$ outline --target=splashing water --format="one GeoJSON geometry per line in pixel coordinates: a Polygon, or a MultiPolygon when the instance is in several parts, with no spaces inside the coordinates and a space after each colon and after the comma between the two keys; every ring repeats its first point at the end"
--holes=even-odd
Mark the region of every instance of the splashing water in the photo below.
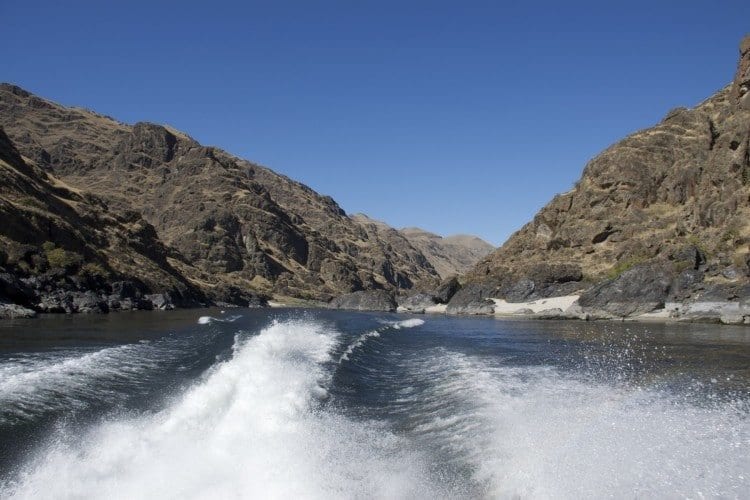
{"type": "MultiPolygon", "coordinates": [[[[311,316],[273,321],[255,334],[224,322],[194,328],[199,341],[226,331],[225,355],[216,357],[204,373],[156,410],[107,414],[81,432],[63,426],[0,486],[0,498],[456,498],[743,497],[750,488],[750,393],[731,392],[718,399],[660,383],[649,372],[659,359],[671,370],[677,362],[667,345],[655,348],[634,336],[606,337],[602,345],[577,341],[577,367],[538,361],[538,349],[563,353],[533,334],[528,346],[521,339],[494,333],[495,322],[379,318],[351,323],[347,331],[311,316]],[[456,340],[455,324],[470,331],[468,343],[456,340]]],[[[0,366],[0,402],[30,417],[46,405],[71,405],[118,386],[122,380],[140,380],[166,363],[177,367],[187,352],[208,347],[170,339],[108,348],[92,352],[6,358],[0,366]]],[[[744,351],[732,351],[732,361],[744,351]]]]}
{"type": "Polygon", "coordinates": [[[170,407],[154,415],[104,422],[93,429],[77,444],[54,443],[35,460],[15,484],[7,485],[1,496],[16,498],[160,498],[164,497],[215,498],[262,497],[266,498],[397,497],[422,495],[442,496],[428,481],[418,455],[409,451],[402,439],[373,423],[356,423],[316,406],[329,378],[323,368],[337,340],[337,334],[314,322],[274,323],[255,337],[236,341],[232,358],[215,366],[210,373],[170,407]]]}

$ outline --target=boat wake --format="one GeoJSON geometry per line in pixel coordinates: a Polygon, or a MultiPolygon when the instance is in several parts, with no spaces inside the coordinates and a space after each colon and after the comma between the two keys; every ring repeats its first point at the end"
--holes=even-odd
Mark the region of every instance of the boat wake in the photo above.
{"type": "Polygon", "coordinates": [[[101,349],[83,355],[78,351],[57,351],[41,354],[19,355],[4,361],[0,368],[0,426],[32,417],[47,411],[70,411],[85,407],[88,402],[114,401],[132,389],[133,382],[143,378],[144,374],[159,367],[170,357],[171,349],[169,345],[145,342],[101,349]]]}
{"type": "Polygon", "coordinates": [[[424,354],[421,361],[412,360],[412,381],[430,381],[409,396],[413,434],[422,436],[418,441],[445,457],[470,469],[473,482],[482,486],[485,495],[494,498],[591,498],[608,496],[657,498],[672,497],[740,497],[750,490],[750,422],[746,400],[724,401],[698,407],[690,401],[657,390],[592,382],[564,375],[552,367],[508,366],[471,356],[436,349],[424,354]]]}
{"type": "MultiPolygon", "coordinates": [[[[63,428],[21,467],[18,474],[0,484],[0,498],[459,498],[742,497],[750,490],[750,424],[747,398],[697,401],[663,389],[606,381],[595,372],[566,372],[550,366],[511,364],[513,351],[505,357],[476,351],[466,353],[421,342],[423,335],[395,331],[422,326],[423,320],[388,321],[350,338],[323,321],[308,318],[276,320],[255,334],[228,331],[224,341],[233,343],[230,355],[211,359],[212,366],[158,411],[109,416],[83,432],[63,428]],[[357,362],[341,363],[354,355],[357,362]]],[[[6,402],[20,400],[31,409],[34,394],[71,384],[62,392],[95,391],[99,378],[115,385],[120,378],[137,377],[161,360],[158,346],[147,343],[108,349],[74,358],[8,364],[0,382],[0,394],[6,402]]]]}
{"type": "Polygon", "coordinates": [[[399,321],[380,321],[384,326],[360,335],[346,348],[339,358],[338,362],[339,364],[345,361],[348,361],[355,350],[363,345],[369,338],[377,338],[384,332],[390,329],[398,330],[402,329],[418,327],[424,324],[424,320],[416,318],[399,321]]]}
{"type": "Polygon", "coordinates": [[[325,396],[331,375],[325,368],[338,341],[338,332],[315,322],[294,320],[274,323],[250,338],[236,337],[232,358],[219,363],[169,407],[156,414],[109,420],[97,425],[81,438],[53,441],[26,465],[23,474],[0,489],[3,498],[176,498],[283,498],[398,497],[445,496],[426,475],[423,458],[402,439],[375,422],[355,422],[321,406],[320,399],[325,396]]]}

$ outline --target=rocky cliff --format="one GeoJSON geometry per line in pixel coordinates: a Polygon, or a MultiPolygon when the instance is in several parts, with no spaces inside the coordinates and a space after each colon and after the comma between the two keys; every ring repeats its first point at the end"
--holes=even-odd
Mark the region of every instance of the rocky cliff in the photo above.
{"type": "Polygon", "coordinates": [[[605,150],[586,166],[579,182],[568,192],[558,195],[500,248],[479,262],[466,277],[469,284],[455,299],[456,310],[473,301],[479,307],[487,297],[504,297],[510,302],[583,292],[580,305],[599,308],[618,317],[663,307],[666,301],[734,301],[749,296],[750,232],[750,36],[741,43],[738,70],[732,83],[695,107],[670,110],[658,125],[635,133],[605,150]],[[646,307],[633,306],[640,301],[650,304],[646,307]]]}
{"type": "MultiPolygon", "coordinates": [[[[80,220],[54,206],[43,209],[56,217],[53,227],[71,226],[81,232],[78,243],[54,230],[28,235],[6,228],[4,244],[10,248],[14,245],[31,245],[41,256],[45,242],[107,268],[143,281],[144,293],[171,290],[174,296],[184,293],[197,302],[248,303],[265,294],[326,301],[337,295],[362,290],[378,289],[396,292],[439,281],[439,274],[424,254],[396,231],[370,227],[351,218],[330,198],[264,167],[233,156],[216,148],[203,146],[185,134],[165,126],[142,122],[131,126],[84,109],[64,107],[34,95],[14,85],[0,83],[0,126],[6,130],[6,164],[35,174],[35,185],[42,191],[65,185],[68,195],[91,201],[88,212],[126,225],[112,230],[119,235],[130,229],[145,238],[160,256],[149,254],[158,271],[150,264],[126,270],[122,263],[130,261],[124,244],[88,238],[86,231],[98,231],[102,222],[97,219],[80,220]],[[162,279],[165,272],[172,280],[162,279]],[[110,253],[102,253],[105,244],[110,253]]],[[[22,210],[6,214],[8,227],[24,227],[30,214],[22,210]]],[[[23,195],[7,184],[5,192],[9,199],[23,195]]],[[[13,273],[22,269],[13,260],[13,273]]],[[[44,202],[48,194],[40,193],[37,198],[44,202]]]]}
{"type": "Polygon", "coordinates": [[[153,227],[133,211],[111,212],[99,197],[79,191],[36,167],[25,162],[1,128],[0,130],[0,265],[0,316],[7,310],[13,315],[33,315],[33,311],[52,312],[104,312],[114,309],[146,309],[171,307],[175,305],[196,305],[208,301],[203,293],[180,273],[171,262],[176,257],[159,240],[153,227]],[[22,308],[8,307],[9,302],[22,308]]]}

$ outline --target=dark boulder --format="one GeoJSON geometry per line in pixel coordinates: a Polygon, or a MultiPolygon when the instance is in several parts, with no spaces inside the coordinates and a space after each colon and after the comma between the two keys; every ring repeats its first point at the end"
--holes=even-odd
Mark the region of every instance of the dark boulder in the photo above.
{"type": "Polygon", "coordinates": [[[4,298],[11,302],[27,306],[31,306],[36,299],[36,294],[33,288],[19,279],[8,273],[0,273],[0,298],[4,298]]]}
{"type": "Polygon", "coordinates": [[[579,299],[579,305],[586,309],[601,311],[616,317],[623,317],[644,314],[663,307],[669,294],[673,277],[668,264],[656,262],[636,266],[624,272],[616,278],[599,284],[585,291],[579,299]]]}
{"type": "Polygon", "coordinates": [[[432,294],[436,303],[443,304],[447,304],[451,299],[460,289],[461,285],[456,276],[442,282],[432,294]]]}
{"type": "Polygon", "coordinates": [[[427,308],[434,306],[437,302],[434,296],[430,294],[420,293],[400,299],[398,303],[399,308],[405,309],[407,311],[417,313],[424,313],[427,308]]]}
{"type": "Polygon", "coordinates": [[[358,291],[342,295],[333,299],[329,304],[329,308],[336,309],[364,310],[371,311],[387,311],[392,312],[396,310],[397,306],[396,302],[392,294],[384,290],[368,290],[364,291],[358,291]]]}
{"type": "Polygon", "coordinates": [[[497,287],[495,285],[484,283],[471,283],[466,285],[454,295],[448,304],[446,311],[449,314],[458,314],[479,315],[494,314],[494,302],[488,298],[495,296],[497,287]]]}
{"type": "Polygon", "coordinates": [[[74,312],[83,313],[105,313],[109,312],[109,306],[107,301],[94,292],[91,291],[87,292],[74,294],[72,298],[73,308],[74,306],[74,312]]]}
{"type": "Polygon", "coordinates": [[[536,288],[534,281],[528,278],[522,278],[512,285],[504,294],[506,302],[523,302],[533,294],[536,288]]]}
{"type": "Polygon", "coordinates": [[[224,307],[263,307],[267,306],[267,297],[261,295],[255,292],[232,285],[220,285],[211,292],[209,297],[217,306],[224,307]]]}

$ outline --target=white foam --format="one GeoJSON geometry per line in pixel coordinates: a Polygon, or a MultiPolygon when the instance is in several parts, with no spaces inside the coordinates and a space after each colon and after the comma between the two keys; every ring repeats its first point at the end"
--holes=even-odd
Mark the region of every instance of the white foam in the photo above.
{"type": "Polygon", "coordinates": [[[408,328],[412,328],[426,324],[424,320],[416,318],[411,319],[403,320],[396,323],[392,326],[396,329],[408,328]]]}
{"type": "Polygon", "coordinates": [[[27,469],[16,484],[0,491],[0,497],[27,498],[389,498],[444,496],[428,478],[420,456],[404,441],[377,424],[354,421],[317,406],[326,395],[329,374],[323,367],[337,342],[337,333],[312,322],[292,321],[273,324],[247,341],[236,340],[233,358],[220,363],[170,407],[157,414],[115,420],[98,425],[76,445],[52,443],[27,469]]]}
{"type": "Polygon", "coordinates": [[[368,339],[379,337],[383,331],[392,328],[397,330],[405,328],[412,328],[423,325],[425,321],[421,319],[415,318],[395,322],[391,321],[379,321],[387,326],[385,326],[377,330],[370,331],[363,334],[356,338],[354,342],[351,343],[339,358],[339,363],[350,359],[350,356],[354,350],[362,346],[368,339]]]}
{"type": "Polygon", "coordinates": [[[485,485],[487,496],[498,498],[587,498],[620,497],[670,498],[739,497],[750,491],[750,418],[740,402],[700,406],[657,391],[586,382],[565,376],[550,367],[505,367],[458,354],[444,354],[432,359],[425,353],[419,376],[432,382],[430,390],[419,395],[422,416],[415,429],[431,445],[453,454],[456,460],[473,464],[473,482],[485,485]]]}
{"type": "MultiPolygon", "coordinates": [[[[203,316],[199,317],[197,323],[203,325],[212,323],[216,322],[221,323],[231,323],[241,318],[241,315],[233,315],[225,318],[218,318],[210,316],[203,316]]],[[[225,311],[221,311],[222,315],[225,311]]]]}
{"type": "Polygon", "coordinates": [[[340,358],[339,363],[346,360],[349,360],[349,355],[351,355],[355,349],[360,347],[370,338],[380,337],[380,332],[376,330],[365,333],[359,336],[355,341],[351,343],[343,353],[340,358]]]}
{"type": "Polygon", "coordinates": [[[113,380],[135,379],[145,371],[158,367],[162,354],[159,349],[147,343],[140,343],[102,349],[88,354],[58,352],[20,356],[4,361],[0,368],[0,423],[8,419],[23,418],[43,410],[70,409],[81,405],[84,398],[105,399],[113,395],[103,392],[102,386],[113,380]]]}

